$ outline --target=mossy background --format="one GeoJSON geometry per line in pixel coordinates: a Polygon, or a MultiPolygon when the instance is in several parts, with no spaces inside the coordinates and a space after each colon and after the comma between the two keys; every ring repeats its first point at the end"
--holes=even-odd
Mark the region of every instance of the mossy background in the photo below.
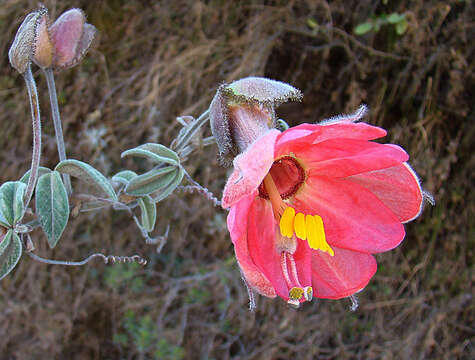
{"type": "MultiPolygon", "coordinates": [[[[474,122],[474,9],[472,1],[234,1],[44,0],[52,20],[69,7],[81,7],[100,33],[97,43],[80,65],[57,75],[56,79],[69,157],[89,162],[108,176],[123,168],[142,170],[148,164],[120,158],[120,152],[146,142],[170,143],[181,127],[174,117],[182,115],[199,116],[207,107],[218,85],[250,75],[263,76],[291,83],[305,93],[302,103],[285,104],[279,108],[279,116],[294,125],[353,111],[363,102],[371,107],[367,122],[388,128],[387,141],[401,145],[411,154],[411,163],[438,204],[426,207],[421,217],[406,226],[407,236],[400,248],[377,256],[379,270],[360,297],[360,309],[350,313],[348,300],[316,300],[295,311],[278,299],[257,298],[257,312],[249,313],[247,294],[236,265],[225,223],[226,212],[196,194],[177,193],[158,205],[157,236],[170,225],[168,240],[159,255],[154,246],[146,245],[127,214],[110,210],[84,214],[71,220],[57,248],[50,250],[41,231],[33,233],[38,255],[50,258],[80,260],[95,252],[123,255],[141,254],[149,259],[149,265],[104,265],[99,259],[80,269],[45,265],[24,256],[12,274],[0,282],[0,359],[439,359],[469,359],[474,357],[473,261],[474,257],[474,122]],[[400,36],[392,24],[383,25],[378,32],[355,35],[355,26],[395,12],[406,15],[407,30],[400,36]]],[[[29,168],[31,157],[31,123],[24,81],[8,64],[7,51],[22,19],[39,4],[28,0],[3,0],[0,4],[0,150],[0,182],[17,179],[29,168]]],[[[216,161],[216,147],[199,148],[186,162],[188,173],[220,197],[228,172],[216,161]]],[[[43,165],[52,167],[58,162],[45,80],[36,69],[44,130],[43,165]]],[[[208,127],[202,135],[211,135],[208,127]]]]}

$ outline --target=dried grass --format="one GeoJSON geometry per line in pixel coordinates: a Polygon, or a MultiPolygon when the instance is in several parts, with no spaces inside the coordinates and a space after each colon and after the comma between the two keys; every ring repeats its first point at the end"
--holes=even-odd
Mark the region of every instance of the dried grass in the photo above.
{"type": "MultiPolygon", "coordinates": [[[[153,247],[145,244],[125,214],[105,210],[98,215],[83,214],[71,221],[58,248],[49,251],[43,234],[34,233],[39,254],[53,258],[80,259],[95,251],[114,254],[140,253],[150,259],[146,268],[94,263],[79,270],[38,264],[25,256],[13,274],[0,282],[0,359],[70,358],[177,359],[183,358],[248,359],[468,359],[474,357],[474,317],[473,286],[474,232],[473,158],[474,10],[471,1],[427,2],[390,1],[388,5],[367,1],[159,1],[44,1],[53,18],[71,6],[81,7],[101,33],[100,42],[81,65],[56,77],[69,157],[86,160],[108,174],[127,167],[145,166],[119,157],[121,151],[151,140],[168,145],[179,128],[175,115],[198,115],[206,109],[218,84],[250,75],[263,75],[291,83],[306,94],[302,103],[282,105],[278,114],[292,124],[317,121],[355,108],[364,101],[372,110],[368,121],[389,129],[389,140],[406,147],[426,189],[435,194],[437,206],[427,208],[416,222],[408,225],[405,243],[393,252],[378,255],[378,273],[360,297],[361,308],[349,313],[349,301],[315,301],[294,312],[281,301],[258,297],[256,313],[247,311],[247,294],[240,278],[225,225],[225,213],[197,195],[177,194],[160,204],[158,234],[171,224],[170,238],[159,255],[153,247]],[[376,13],[404,12],[409,20],[409,31],[399,38],[387,28],[360,38],[352,34],[352,28],[376,13]],[[309,27],[309,17],[320,25],[309,27]]],[[[31,132],[23,80],[9,67],[6,53],[20,20],[37,5],[35,1],[7,0],[0,5],[1,50],[4,55],[0,61],[1,182],[18,178],[29,168],[31,132]]],[[[218,167],[215,147],[200,149],[187,163],[188,172],[218,195],[223,187],[227,170],[218,167]]],[[[43,165],[53,167],[57,158],[44,79],[39,82],[45,136],[43,165]]]]}

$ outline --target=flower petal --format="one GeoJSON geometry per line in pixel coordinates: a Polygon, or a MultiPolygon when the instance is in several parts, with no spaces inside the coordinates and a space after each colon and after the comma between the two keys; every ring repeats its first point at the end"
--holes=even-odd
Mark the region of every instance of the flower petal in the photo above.
{"type": "Polygon", "coordinates": [[[244,152],[236,157],[233,162],[234,170],[227,182],[223,191],[222,204],[222,208],[228,208],[244,197],[255,192],[272,166],[274,159],[274,146],[276,137],[280,134],[279,130],[270,130],[258,139],[244,152]]]}
{"type": "Polygon", "coordinates": [[[366,286],[373,275],[375,274],[377,267],[376,261],[372,255],[334,247],[335,254],[333,257],[323,252],[317,250],[312,252],[312,284],[315,297],[322,298],[337,299],[349,296],[360,290],[366,286]]]}
{"type": "Polygon", "coordinates": [[[417,176],[406,162],[401,165],[351,176],[346,179],[356,183],[371,191],[375,195],[389,208],[394,212],[401,222],[408,222],[418,217],[422,210],[423,200],[422,190],[417,176]]]}
{"type": "Polygon", "coordinates": [[[351,139],[331,139],[305,148],[294,152],[296,157],[300,159],[309,170],[308,176],[313,175],[340,178],[374,170],[395,166],[408,160],[409,156],[402,148],[391,144],[381,144],[367,141],[363,141],[351,139]]]}
{"type": "Polygon", "coordinates": [[[313,176],[309,176],[304,187],[296,194],[293,203],[297,211],[321,216],[323,220],[327,243],[333,248],[334,246],[362,252],[374,253],[387,251],[399,245],[405,234],[404,228],[395,214],[371,192],[363,187],[351,181],[313,176]]]}
{"type": "Polygon", "coordinates": [[[280,134],[276,142],[276,157],[292,152],[297,148],[303,147],[330,139],[339,138],[366,140],[371,140],[386,136],[386,130],[364,123],[339,122],[325,125],[311,124],[303,124],[289,129],[280,134]]]}
{"type": "Polygon", "coordinates": [[[276,295],[275,291],[272,285],[262,272],[257,267],[250,256],[248,247],[247,230],[247,222],[249,210],[255,197],[249,196],[242,199],[239,203],[232,207],[228,215],[227,222],[234,248],[237,260],[243,275],[252,288],[262,295],[269,297],[275,297],[276,295]]]}
{"type": "Polygon", "coordinates": [[[282,269],[280,264],[281,260],[281,255],[277,250],[275,244],[276,226],[277,226],[270,203],[264,199],[256,198],[250,208],[248,219],[248,229],[247,236],[249,253],[253,261],[259,269],[272,284],[277,294],[283,298],[288,300],[288,293],[289,289],[283,276],[282,269]]]}

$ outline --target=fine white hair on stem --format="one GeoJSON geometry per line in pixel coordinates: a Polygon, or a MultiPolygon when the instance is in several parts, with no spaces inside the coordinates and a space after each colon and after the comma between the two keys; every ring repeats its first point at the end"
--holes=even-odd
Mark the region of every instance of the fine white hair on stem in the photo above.
{"type": "Polygon", "coordinates": [[[350,310],[352,311],[356,311],[358,309],[359,305],[358,299],[356,295],[352,294],[354,295],[349,296],[350,302],[351,300],[350,310]]]}
{"type": "Polygon", "coordinates": [[[39,256],[31,252],[26,252],[28,256],[38,261],[43,263],[56,265],[75,266],[82,266],[86,264],[94,258],[98,257],[102,258],[105,264],[112,263],[137,263],[141,265],[146,265],[147,260],[138,255],[128,256],[119,256],[109,255],[107,256],[101,253],[96,253],[91,255],[85,259],[81,261],[66,261],[46,259],[39,256]]]}
{"type": "Polygon", "coordinates": [[[427,201],[430,205],[435,206],[436,202],[434,196],[430,193],[424,190],[422,191],[423,199],[427,201]]]}
{"type": "Polygon", "coordinates": [[[241,270],[241,277],[244,283],[245,284],[249,299],[249,310],[252,312],[254,312],[256,308],[255,297],[254,292],[250,286],[245,278],[241,270]]]}
{"type": "Polygon", "coordinates": [[[356,122],[360,120],[365,116],[368,111],[368,109],[367,105],[363,104],[352,114],[347,114],[337,115],[328,119],[322,120],[324,121],[319,122],[319,125],[327,125],[340,122],[356,122]]]}

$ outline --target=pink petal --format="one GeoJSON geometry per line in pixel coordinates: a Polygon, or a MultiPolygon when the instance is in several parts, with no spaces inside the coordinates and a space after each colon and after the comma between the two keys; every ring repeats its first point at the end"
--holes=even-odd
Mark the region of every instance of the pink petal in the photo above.
{"type": "Polygon", "coordinates": [[[227,182],[223,191],[222,204],[223,208],[228,208],[244,197],[256,192],[258,187],[261,183],[273,164],[274,158],[274,146],[276,137],[280,134],[279,130],[270,130],[248,147],[246,151],[236,157],[233,162],[234,170],[227,182]]]}
{"type": "Polygon", "coordinates": [[[406,162],[400,165],[388,168],[355,175],[347,178],[347,179],[360,185],[372,192],[375,195],[389,208],[394,212],[401,222],[408,222],[418,217],[422,210],[423,199],[421,186],[416,175],[406,162]]]}
{"type": "Polygon", "coordinates": [[[77,48],[83,34],[83,26],[85,22],[85,17],[83,13],[80,9],[70,9],[62,14],[53,24],[50,28],[51,38],[55,48],[55,65],[59,67],[67,66],[76,56],[77,48]]]}
{"type": "Polygon", "coordinates": [[[337,299],[349,296],[364,288],[375,273],[377,268],[376,261],[372,255],[334,247],[333,248],[335,254],[333,257],[323,252],[317,250],[312,252],[312,283],[314,295],[319,298],[337,299]]]}
{"type": "Polygon", "coordinates": [[[237,260],[243,274],[246,280],[252,288],[262,295],[269,297],[275,297],[276,295],[275,291],[271,283],[257,267],[250,256],[248,247],[247,230],[249,210],[254,198],[253,196],[248,196],[232,207],[229,213],[227,220],[228,227],[234,247],[237,260]]]}
{"type": "Polygon", "coordinates": [[[395,145],[389,144],[389,145],[351,139],[331,139],[317,144],[308,146],[299,150],[294,151],[295,156],[300,159],[309,170],[308,176],[344,177],[356,174],[389,167],[395,166],[408,160],[409,157],[403,149],[395,145]]]}
{"type": "Polygon", "coordinates": [[[332,246],[370,253],[384,252],[396,247],[403,240],[405,233],[404,228],[395,214],[371,192],[363,187],[353,182],[345,180],[313,176],[307,178],[306,185],[295,196],[293,204],[297,210],[309,214],[321,215],[323,221],[327,242],[332,246]]]}
{"type": "Polygon", "coordinates": [[[276,224],[271,206],[269,202],[263,199],[257,198],[253,203],[249,211],[248,224],[248,247],[250,255],[253,261],[259,269],[272,284],[277,294],[283,298],[288,300],[288,287],[283,275],[280,263],[281,259],[281,255],[277,250],[275,244],[275,238],[276,224]]]}
{"type": "Polygon", "coordinates": [[[303,124],[289,129],[284,132],[277,138],[276,145],[276,157],[292,152],[293,148],[321,142],[327,140],[337,138],[341,138],[365,140],[371,140],[386,136],[386,130],[363,123],[340,122],[326,125],[310,124],[303,124]]]}

